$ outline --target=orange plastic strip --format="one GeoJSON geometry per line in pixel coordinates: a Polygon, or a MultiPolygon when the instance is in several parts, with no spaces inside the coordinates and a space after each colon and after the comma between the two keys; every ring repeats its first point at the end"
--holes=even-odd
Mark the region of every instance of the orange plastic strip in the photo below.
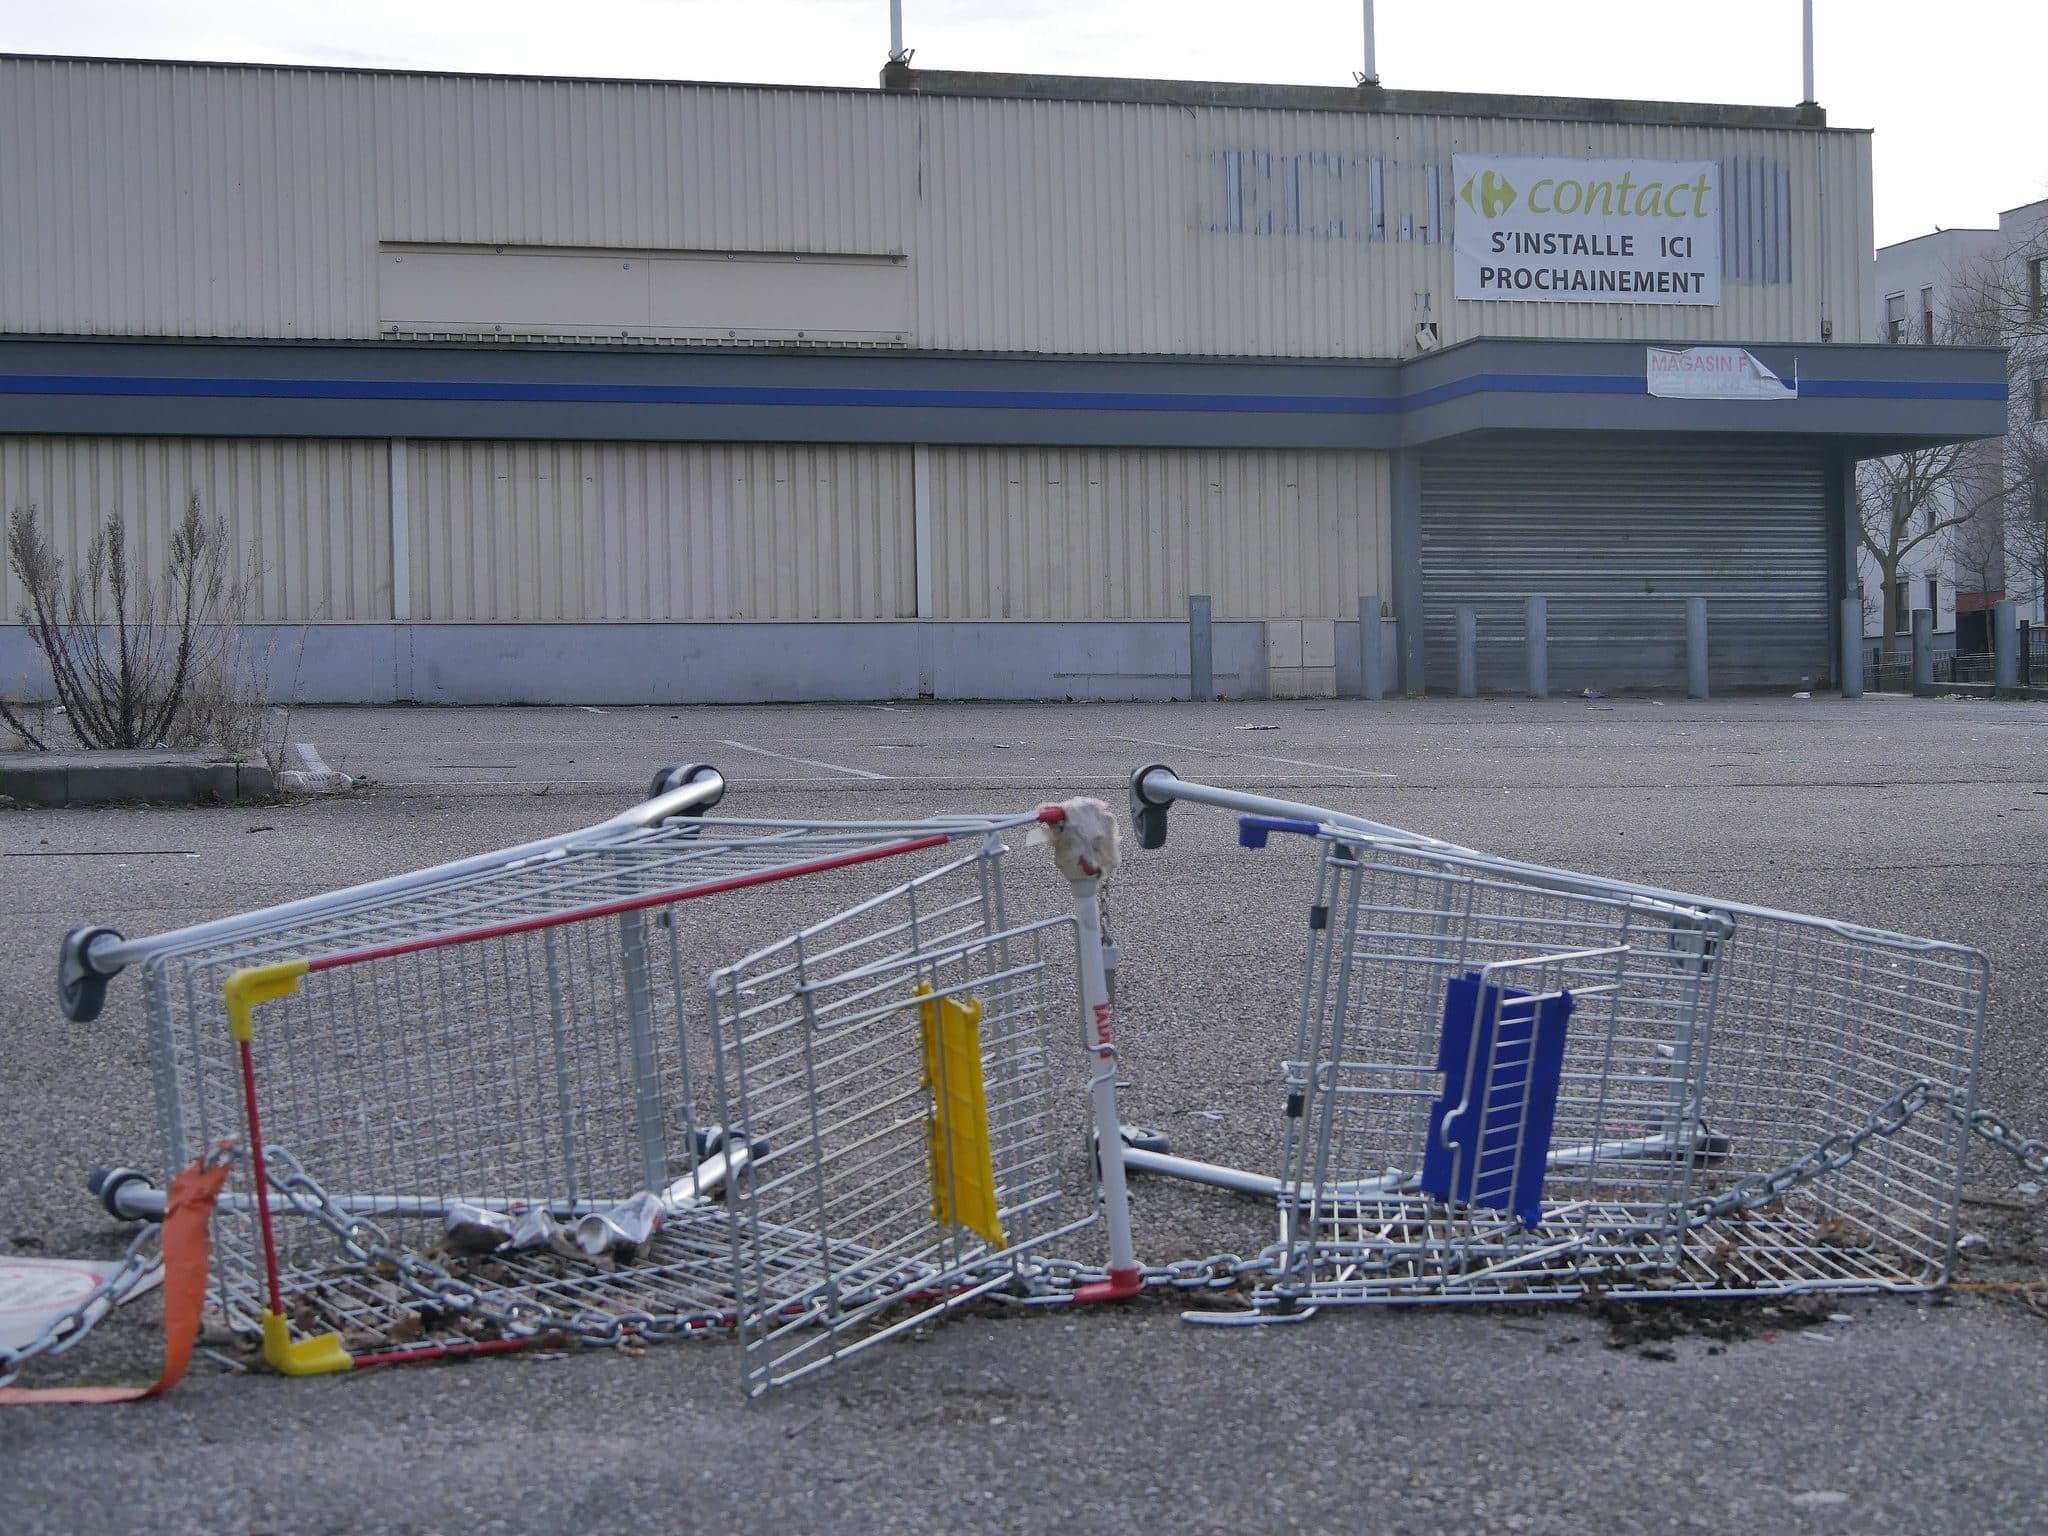
{"type": "Polygon", "coordinates": [[[171,1183],[162,1233],[164,1366],[156,1382],[145,1386],[97,1386],[0,1389],[0,1403],[69,1404],[101,1404],[134,1401],[162,1394],[178,1384],[187,1370],[200,1323],[210,1260],[209,1226],[213,1210],[229,1169],[225,1160],[209,1168],[200,1162],[178,1174],[171,1183]]]}

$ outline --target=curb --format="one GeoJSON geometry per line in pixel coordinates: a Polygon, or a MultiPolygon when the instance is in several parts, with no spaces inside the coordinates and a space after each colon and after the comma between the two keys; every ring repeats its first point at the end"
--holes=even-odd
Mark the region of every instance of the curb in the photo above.
{"type": "Polygon", "coordinates": [[[176,804],[232,803],[275,796],[278,786],[268,765],[212,761],[200,756],[129,753],[55,756],[40,754],[11,754],[0,760],[0,793],[25,806],[52,807],[137,801],[176,804]]]}

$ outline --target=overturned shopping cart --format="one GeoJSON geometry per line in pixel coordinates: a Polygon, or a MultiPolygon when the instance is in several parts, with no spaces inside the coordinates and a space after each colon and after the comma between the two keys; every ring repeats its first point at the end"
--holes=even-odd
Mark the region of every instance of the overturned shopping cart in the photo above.
{"type": "Polygon", "coordinates": [[[1160,764],[1132,774],[1132,812],[1144,847],[1164,844],[1171,805],[1183,800],[1239,813],[1239,841],[1251,850],[1297,836],[1314,846],[1302,987],[1283,1083],[1277,1166],[1262,1172],[1181,1159],[1135,1132],[1128,1166],[1273,1198],[1280,1234],[1256,1274],[1252,1313],[1209,1316],[1267,1321],[1327,1305],[1395,1302],[1924,1289],[1945,1283],[1952,1264],[1987,980],[1984,956],[1968,948],[1507,860],[1335,812],[1185,781],[1160,764]]]}
{"type": "MultiPolygon", "coordinates": [[[[178,1169],[230,1138],[243,1149],[215,1215],[213,1305],[225,1326],[261,1337],[269,1362],[293,1373],[575,1339],[599,1343],[739,1332],[749,1390],[762,1391],[985,1293],[1041,1294],[1046,1261],[1102,1257],[1087,1229],[1106,1226],[1108,1267],[1083,1297],[1127,1294],[1138,1287],[1117,1158],[1092,1170],[1067,1086],[1091,1095],[1097,1126],[1114,1127],[1114,1055],[1095,890],[1114,859],[1114,820],[1093,801],[1013,816],[845,824],[712,818],[725,785],[714,769],[664,769],[645,805],[582,832],[140,941],[89,928],[67,938],[59,983],[71,1018],[96,1015],[111,977],[132,964],[142,971],[165,1169],[178,1169]],[[1064,880],[1006,881],[1007,840],[1042,827],[1064,880]]],[[[148,1186],[125,1172],[101,1183],[116,1214],[152,1215],[148,1186]]]]}

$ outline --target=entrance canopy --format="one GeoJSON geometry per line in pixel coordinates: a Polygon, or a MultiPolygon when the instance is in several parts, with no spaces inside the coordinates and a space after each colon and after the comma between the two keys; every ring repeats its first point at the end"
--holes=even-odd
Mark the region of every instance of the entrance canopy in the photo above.
{"type": "Polygon", "coordinates": [[[1402,361],[1327,362],[884,353],[694,352],[467,345],[138,342],[39,339],[0,341],[0,433],[535,439],[1403,449],[1486,429],[1762,434],[1826,440],[1857,458],[2003,433],[2006,421],[2005,359],[2000,348],[1823,344],[1692,347],[1685,343],[1484,338],[1402,361]]]}

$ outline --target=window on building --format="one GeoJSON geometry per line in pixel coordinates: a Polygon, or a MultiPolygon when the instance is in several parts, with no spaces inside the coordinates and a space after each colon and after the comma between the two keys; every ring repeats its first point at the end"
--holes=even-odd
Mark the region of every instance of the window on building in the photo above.
{"type": "Polygon", "coordinates": [[[1911,631],[1911,586],[1909,581],[1902,579],[1893,583],[1892,604],[1893,611],[1892,628],[1894,632],[1902,634],[1911,631]]]}
{"type": "Polygon", "coordinates": [[[2032,418],[2037,421],[2048,420],[2048,374],[2032,379],[2032,418]]]}
{"type": "Polygon", "coordinates": [[[1920,289],[1921,331],[1920,339],[1923,344],[1932,344],[1935,340],[1935,308],[1933,287],[1927,286],[1920,289]]]}
{"type": "Polygon", "coordinates": [[[2048,311],[2048,257],[2034,257],[2027,262],[2029,300],[2032,313],[2038,315],[2048,311]]]}
{"type": "Polygon", "coordinates": [[[1886,323],[1885,338],[1887,342],[1894,344],[1902,343],[1906,338],[1906,297],[1904,293],[1889,295],[1886,300],[1886,323]]]}
{"type": "Polygon", "coordinates": [[[1929,576],[1926,582],[1926,604],[1938,628],[1940,609],[1940,586],[1938,577],[1929,576]]]}

